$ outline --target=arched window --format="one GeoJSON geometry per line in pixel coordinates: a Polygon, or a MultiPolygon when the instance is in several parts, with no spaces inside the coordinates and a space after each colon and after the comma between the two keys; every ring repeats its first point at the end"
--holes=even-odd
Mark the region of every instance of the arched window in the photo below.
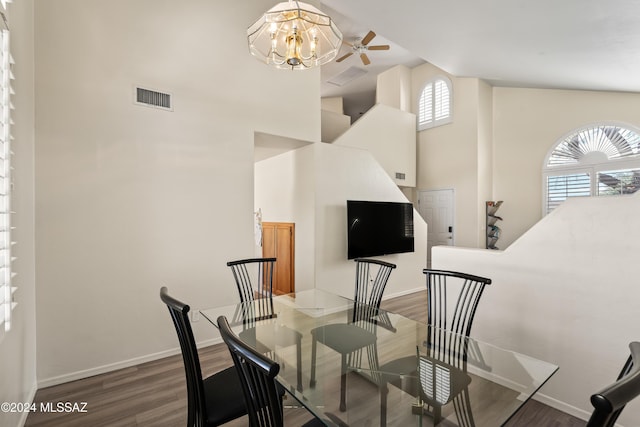
{"type": "Polygon", "coordinates": [[[420,95],[418,103],[418,130],[422,130],[451,122],[452,111],[451,84],[450,80],[442,75],[427,82],[420,95]]]}
{"type": "Polygon", "coordinates": [[[569,197],[586,196],[618,195],[635,193],[640,187],[640,136],[637,130],[625,125],[611,124],[600,124],[584,127],[572,132],[558,142],[547,155],[543,170],[544,185],[543,192],[543,214],[547,214],[569,197]]]}

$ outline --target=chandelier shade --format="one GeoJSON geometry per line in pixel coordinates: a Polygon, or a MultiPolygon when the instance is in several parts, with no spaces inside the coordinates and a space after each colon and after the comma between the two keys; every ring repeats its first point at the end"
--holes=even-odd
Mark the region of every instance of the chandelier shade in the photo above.
{"type": "Polygon", "coordinates": [[[247,36],[250,53],[261,61],[275,68],[297,70],[316,67],[331,61],[336,57],[342,43],[342,34],[331,18],[312,5],[296,1],[280,2],[267,11],[252,25],[247,29],[247,36]]]}

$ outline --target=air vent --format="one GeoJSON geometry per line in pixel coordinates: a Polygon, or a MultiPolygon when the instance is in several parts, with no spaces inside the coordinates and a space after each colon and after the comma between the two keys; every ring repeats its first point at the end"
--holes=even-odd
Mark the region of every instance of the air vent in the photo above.
{"type": "Polygon", "coordinates": [[[169,111],[173,111],[171,100],[171,94],[156,91],[138,87],[135,87],[135,104],[142,105],[165,110],[169,111]]]}
{"type": "Polygon", "coordinates": [[[405,180],[406,178],[406,177],[405,173],[401,173],[397,172],[395,174],[396,179],[405,180]]]}
{"type": "Polygon", "coordinates": [[[351,67],[328,80],[327,83],[329,83],[338,86],[343,86],[352,81],[368,73],[366,71],[357,67],[351,67]]]}

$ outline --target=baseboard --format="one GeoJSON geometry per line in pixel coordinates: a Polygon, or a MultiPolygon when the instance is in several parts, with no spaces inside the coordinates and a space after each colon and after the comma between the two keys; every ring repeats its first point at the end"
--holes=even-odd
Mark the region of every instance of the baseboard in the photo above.
{"type": "MultiPolygon", "coordinates": [[[[539,392],[533,395],[533,399],[548,406],[585,421],[587,421],[592,413],[568,404],[539,392]]],[[[619,424],[614,424],[619,427],[619,424]]]]}
{"type": "MultiPolygon", "coordinates": [[[[110,364],[84,370],[74,372],[58,376],[40,380],[37,384],[37,389],[54,386],[72,381],[78,380],[113,371],[172,356],[180,353],[180,347],[167,350],[126,360],[110,364]]],[[[207,340],[198,343],[196,347],[201,348],[217,344],[222,343],[222,339],[218,337],[207,340]]]]}
{"type": "Polygon", "coordinates": [[[425,286],[421,286],[416,288],[403,291],[390,294],[384,294],[382,300],[386,300],[394,298],[403,296],[421,291],[426,290],[425,286]]]}
{"type": "MultiPolygon", "coordinates": [[[[36,391],[37,393],[38,386],[37,388],[37,383],[34,382],[29,392],[25,401],[26,402],[34,402],[36,391]]],[[[23,412],[19,421],[18,424],[19,427],[24,427],[26,423],[29,413],[30,412],[27,411],[23,412]]]]}

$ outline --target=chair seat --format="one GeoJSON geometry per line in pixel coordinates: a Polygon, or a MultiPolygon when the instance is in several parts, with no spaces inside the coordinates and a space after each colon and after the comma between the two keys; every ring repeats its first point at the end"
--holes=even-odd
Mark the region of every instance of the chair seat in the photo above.
{"type": "MultiPolygon", "coordinates": [[[[241,416],[246,415],[247,411],[244,401],[244,397],[239,377],[235,366],[231,366],[203,380],[207,406],[208,424],[217,426],[228,422],[241,416]]],[[[276,386],[281,397],[285,395],[286,389],[277,382],[276,386]]]]}
{"type": "Polygon", "coordinates": [[[203,380],[204,387],[205,401],[207,408],[207,424],[215,426],[221,425],[246,414],[247,412],[240,380],[234,365],[210,376],[203,380]]]}
{"type": "Polygon", "coordinates": [[[325,345],[342,354],[348,354],[367,346],[375,343],[377,339],[376,335],[354,324],[332,324],[312,329],[311,333],[317,341],[325,345]]]}

